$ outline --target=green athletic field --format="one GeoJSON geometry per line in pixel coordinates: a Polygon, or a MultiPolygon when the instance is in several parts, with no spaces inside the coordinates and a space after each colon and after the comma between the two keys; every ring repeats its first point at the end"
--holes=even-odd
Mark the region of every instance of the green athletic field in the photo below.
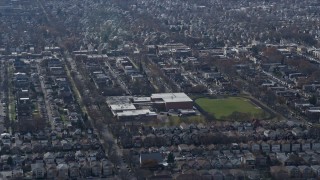
{"type": "Polygon", "coordinates": [[[217,119],[226,118],[232,114],[234,112],[246,113],[250,113],[253,117],[259,117],[263,116],[264,112],[262,109],[254,104],[248,99],[240,97],[229,97],[227,98],[217,99],[203,98],[199,98],[195,101],[203,110],[212,115],[217,119]]]}

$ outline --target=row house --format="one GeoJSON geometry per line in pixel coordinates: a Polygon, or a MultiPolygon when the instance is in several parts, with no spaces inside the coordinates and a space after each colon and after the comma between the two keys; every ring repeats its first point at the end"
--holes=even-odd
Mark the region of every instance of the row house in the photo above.
{"type": "Polygon", "coordinates": [[[65,179],[72,178],[87,177],[91,176],[96,177],[104,177],[111,176],[113,173],[113,167],[111,163],[107,160],[102,160],[104,161],[94,161],[88,162],[86,161],[78,163],[79,162],[72,162],[68,163],[68,164],[63,162],[57,165],[55,163],[47,164],[41,163],[39,162],[31,164],[31,168],[32,174],[34,178],[45,178],[49,179],[54,178],[65,179]]]}
{"type": "Polygon", "coordinates": [[[250,142],[249,145],[249,149],[253,152],[262,152],[266,153],[273,152],[295,152],[306,151],[315,149],[315,150],[320,148],[320,143],[318,142],[313,142],[309,140],[298,140],[296,141],[275,141],[263,142],[265,141],[259,142],[250,142]]]}

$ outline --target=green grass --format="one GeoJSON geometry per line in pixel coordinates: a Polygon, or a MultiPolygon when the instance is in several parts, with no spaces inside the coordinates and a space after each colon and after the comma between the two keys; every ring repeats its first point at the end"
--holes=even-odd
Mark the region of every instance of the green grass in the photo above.
{"type": "Polygon", "coordinates": [[[63,114],[60,115],[62,121],[64,124],[67,123],[68,120],[67,117],[63,114]]]}
{"type": "MultiPolygon", "coordinates": [[[[11,81],[10,80],[8,83],[9,88],[8,86],[8,88],[9,94],[8,92],[9,96],[9,108],[8,106],[9,116],[10,120],[15,121],[16,115],[16,104],[14,95],[12,91],[13,91],[13,85],[11,81]]],[[[13,75],[13,70],[11,66],[8,66],[8,78],[11,80],[13,75]]]]}
{"type": "Polygon", "coordinates": [[[197,104],[205,111],[211,115],[218,119],[223,119],[229,116],[233,113],[236,112],[245,113],[249,113],[254,117],[260,117],[265,114],[263,110],[255,105],[248,99],[240,97],[230,97],[226,98],[220,99],[200,98],[195,100],[196,104],[197,104]]]}
{"type": "Polygon", "coordinates": [[[10,110],[9,114],[10,116],[8,117],[10,117],[12,121],[13,121],[17,120],[15,119],[16,115],[16,109],[14,99],[11,99],[11,101],[9,105],[10,106],[9,109],[10,110]]]}

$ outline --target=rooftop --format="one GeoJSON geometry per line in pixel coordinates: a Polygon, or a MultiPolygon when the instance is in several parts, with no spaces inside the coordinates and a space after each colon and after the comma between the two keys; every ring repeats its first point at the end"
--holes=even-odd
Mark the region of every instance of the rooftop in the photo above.
{"type": "Polygon", "coordinates": [[[188,97],[185,93],[161,93],[157,94],[153,94],[151,95],[151,99],[161,99],[165,102],[167,103],[168,102],[192,102],[192,99],[188,97]]]}
{"type": "Polygon", "coordinates": [[[130,110],[117,113],[117,116],[131,116],[146,115],[156,115],[156,113],[154,112],[152,112],[148,109],[142,109],[140,110],[130,110]]]}
{"type": "Polygon", "coordinates": [[[113,111],[117,111],[132,110],[136,110],[136,108],[133,104],[129,103],[124,103],[122,104],[116,104],[110,105],[111,110],[113,111]]]}
{"type": "Polygon", "coordinates": [[[133,102],[147,102],[151,101],[151,98],[149,97],[133,97],[133,102]]]}
{"type": "Polygon", "coordinates": [[[130,103],[130,98],[131,100],[132,96],[110,96],[106,98],[106,100],[107,104],[111,105],[115,104],[119,104],[130,103]]]}

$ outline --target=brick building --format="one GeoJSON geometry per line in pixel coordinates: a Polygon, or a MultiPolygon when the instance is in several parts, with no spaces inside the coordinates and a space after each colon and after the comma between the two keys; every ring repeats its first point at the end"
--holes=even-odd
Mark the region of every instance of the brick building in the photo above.
{"type": "Polygon", "coordinates": [[[165,110],[167,111],[171,109],[177,110],[180,109],[192,109],[193,107],[193,100],[186,95],[185,93],[161,93],[157,94],[152,94],[151,96],[151,100],[156,108],[160,110],[165,110]]]}

